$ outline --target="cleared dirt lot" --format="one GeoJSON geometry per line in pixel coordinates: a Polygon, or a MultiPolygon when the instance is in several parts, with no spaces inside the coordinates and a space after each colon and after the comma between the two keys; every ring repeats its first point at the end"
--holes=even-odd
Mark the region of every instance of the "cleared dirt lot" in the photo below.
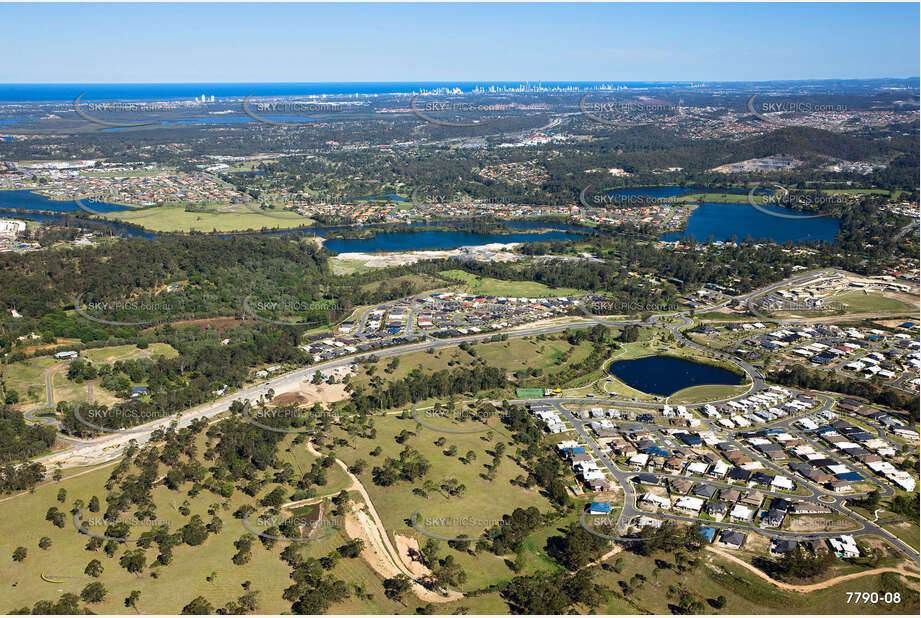
{"type": "Polygon", "coordinates": [[[351,373],[350,368],[342,367],[332,371],[337,380],[337,384],[328,384],[324,382],[317,384],[312,383],[312,376],[289,388],[282,388],[276,391],[272,404],[278,406],[287,406],[294,405],[311,406],[318,402],[326,407],[331,403],[347,399],[349,395],[342,380],[351,373]]]}

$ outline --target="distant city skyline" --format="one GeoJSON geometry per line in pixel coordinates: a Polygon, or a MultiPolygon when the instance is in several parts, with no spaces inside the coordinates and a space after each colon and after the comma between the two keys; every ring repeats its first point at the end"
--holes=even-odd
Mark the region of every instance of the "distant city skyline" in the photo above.
{"type": "Polygon", "coordinates": [[[919,76],[919,5],[915,3],[837,4],[335,4],[203,4],[0,4],[0,17],[6,25],[0,44],[0,83],[125,83],[506,82],[639,81],[688,82],[903,78],[919,76]]]}

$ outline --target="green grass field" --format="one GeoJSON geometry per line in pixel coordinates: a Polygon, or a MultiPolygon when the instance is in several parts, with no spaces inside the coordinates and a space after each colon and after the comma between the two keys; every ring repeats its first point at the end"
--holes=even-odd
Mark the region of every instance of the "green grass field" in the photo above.
{"type": "Polygon", "coordinates": [[[164,343],[151,343],[147,349],[141,349],[134,345],[128,345],[116,346],[86,350],[81,352],[81,356],[95,363],[111,363],[120,360],[132,358],[148,357],[153,358],[161,355],[169,358],[173,358],[178,355],[177,351],[169,345],[164,343]]]}
{"type": "MultiPolygon", "coordinates": [[[[921,530],[914,519],[894,512],[887,508],[890,504],[889,499],[883,499],[877,514],[860,507],[849,505],[850,508],[870,521],[874,521],[878,515],[878,523],[884,528],[903,541],[916,549],[921,545],[921,530]]],[[[910,495],[898,489],[898,494],[905,496],[910,495]]]]}
{"type": "MultiPolygon", "coordinates": [[[[373,440],[349,438],[349,446],[336,448],[337,456],[350,464],[359,459],[369,462],[360,477],[388,531],[392,534],[416,537],[422,545],[429,537],[410,526],[408,520],[417,511],[421,514],[417,521],[420,527],[437,535],[450,537],[464,535],[475,538],[516,507],[536,506],[545,512],[550,504],[536,489],[523,489],[510,483],[516,476],[527,473],[511,459],[512,447],[500,422],[493,416],[486,425],[478,421],[457,421],[449,418],[427,416],[421,411],[417,412],[428,426],[417,425],[415,420],[389,416],[376,418],[377,439],[373,440]],[[376,486],[372,480],[372,467],[381,464],[386,457],[397,457],[406,445],[418,450],[432,465],[426,477],[439,486],[444,479],[455,479],[467,487],[462,497],[453,497],[438,489],[427,492],[427,496],[416,495],[412,490],[422,484],[402,481],[388,487],[376,486]],[[481,476],[486,472],[485,464],[493,460],[490,451],[499,440],[509,444],[494,480],[490,481],[481,476]],[[448,430],[478,430],[489,428],[493,430],[493,439],[488,441],[486,432],[466,433],[441,432],[431,427],[443,427],[448,430]],[[417,433],[402,444],[398,444],[393,438],[403,430],[417,433]],[[469,451],[475,452],[476,460],[465,464],[459,460],[469,451]],[[368,454],[376,445],[381,447],[382,453],[375,457],[368,454]],[[452,457],[443,452],[451,446],[456,447],[458,453],[452,457]],[[436,446],[435,441],[442,436],[447,440],[443,446],[436,446]]],[[[460,589],[471,590],[511,578],[514,574],[506,565],[504,559],[487,552],[475,557],[449,549],[445,541],[440,541],[443,556],[446,551],[455,557],[468,574],[468,580],[460,589]]]]}
{"type": "Polygon", "coordinates": [[[42,356],[12,363],[6,366],[6,387],[18,391],[20,398],[20,403],[27,407],[32,407],[28,404],[45,403],[45,374],[48,369],[60,362],[50,356],[42,356]]]}
{"type": "Polygon", "coordinates": [[[376,281],[362,285],[360,289],[364,291],[373,292],[377,292],[390,289],[395,289],[403,285],[410,285],[417,290],[431,290],[444,287],[444,282],[439,278],[426,274],[408,274],[381,281],[376,281]]]}
{"type": "Polygon", "coordinates": [[[680,196],[675,199],[676,202],[699,202],[722,203],[738,203],[749,204],[747,192],[738,194],[730,193],[696,193],[680,196]]]}
{"type": "Polygon", "coordinates": [[[859,291],[838,294],[829,298],[830,302],[842,303],[847,305],[847,312],[852,313],[874,312],[887,311],[907,311],[915,309],[912,306],[897,299],[887,297],[881,294],[875,293],[866,293],[859,291]]]}
{"type": "Polygon", "coordinates": [[[750,389],[750,384],[748,385],[702,385],[694,386],[680,390],[668,397],[669,403],[676,404],[685,404],[726,399],[741,395],[750,389]]]}
{"type": "MultiPolygon", "coordinates": [[[[748,192],[747,190],[743,193],[723,193],[711,192],[691,193],[680,196],[674,200],[678,202],[699,202],[722,203],[736,203],[749,204],[748,192]]],[[[881,189],[855,189],[822,189],[820,192],[827,195],[844,195],[848,194],[857,195],[889,195],[889,191],[881,189]]]]}
{"type": "Polygon", "coordinates": [[[125,211],[106,213],[106,218],[118,218],[130,223],[136,224],[153,231],[166,232],[185,232],[196,231],[208,233],[213,231],[224,232],[269,229],[284,229],[313,224],[312,219],[287,212],[279,211],[278,216],[263,215],[242,205],[234,205],[216,206],[206,212],[187,212],[182,205],[167,205],[133,213],[125,211]]]}
{"type": "MultiPolygon", "coordinates": [[[[56,365],[62,366],[53,373],[52,382],[54,401],[86,401],[88,397],[88,385],[92,383],[94,390],[94,400],[98,403],[111,404],[117,400],[112,394],[100,387],[100,378],[77,384],[66,378],[67,366],[50,356],[42,356],[10,364],[7,369],[7,386],[20,393],[20,405],[24,410],[46,402],[46,384],[45,377],[48,369],[56,365]]],[[[114,346],[81,351],[82,357],[95,363],[109,363],[130,358],[153,357],[160,355],[172,358],[179,354],[170,345],[162,343],[152,343],[145,351],[133,345],[114,346]]]]}
{"type": "MultiPolygon", "coordinates": [[[[510,374],[520,370],[541,369],[544,376],[527,378],[525,385],[539,387],[562,387],[566,385],[552,384],[544,377],[587,358],[591,352],[591,344],[583,341],[573,347],[564,339],[552,337],[541,341],[534,337],[513,338],[503,341],[477,344],[472,348],[476,357],[457,347],[447,347],[430,354],[426,352],[415,352],[403,355],[396,369],[388,373],[387,368],[392,359],[382,359],[374,365],[378,368],[369,376],[367,367],[360,367],[350,381],[354,384],[368,387],[373,375],[379,376],[386,381],[402,379],[415,369],[420,369],[425,372],[432,372],[472,366],[479,359],[510,374]]],[[[505,394],[510,397],[514,396],[514,383],[505,394]]]]}
{"type": "MultiPolygon", "coordinates": [[[[612,396],[616,398],[634,400],[638,402],[651,402],[659,400],[661,397],[642,392],[627,385],[614,376],[610,375],[597,382],[591,392],[599,393],[603,396],[612,396]]],[[[582,394],[577,391],[574,393],[566,393],[575,396],[582,394]]]]}
{"type": "Polygon", "coordinates": [[[921,544],[921,535],[919,535],[919,527],[915,521],[908,520],[900,516],[896,515],[894,521],[882,524],[884,528],[912,547],[918,549],[921,544]]]}
{"type": "MultiPolygon", "coordinates": [[[[198,594],[205,597],[217,608],[243,594],[242,582],[249,580],[259,593],[259,611],[263,613],[283,613],[290,610],[290,604],[281,598],[281,593],[291,582],[288,576],[290,569],[278,556],[287,543],[280,542],[270,551],[255,543],[252,561],[242,566],[233,565],[230,558],[236,551],[232,543],[248,532],[240,521],[231,514],[237,507],[254,500],[239,491],[226,501],[206,490],[194,497],[188,496],[189,484],[179,491],[172,491],[161,485],[154,488],[153,495],[157,508],[157,520],[177,529],[186,523],[192,514],[199,514],[207,523],[209,506],[215,504],[224,523],[224,530],[196,547],[180,545],[174,549],[174,560],[169,566],[156,568],[157,576],[152,578],[149,567],[139,576],[131,575],[117,561],[126,549],[134,549],[135,543],[123,543],[112,559],[100,550],[91,552],[84,549],[89,537],[77,531],[69,512],[63,528],[58,528],[43,519],[49,506],[56,506],[66,513],[75,498],[87,502],[93,494],[103,500],[106,494],[103,487],[113,468],[108,466],[61,482],[41,486],[33,493],[4,499],[0,504],[5,516],[0,522],[0,586],[4,612],[33,604],[40,599],[56,599],[64,592],[78,593],[93,579],[82,572],[91,559],[99,559],[105,570],[100,580],[108,590],[107,599],[90,607],[97,613],[126,613],[122,600],[134,589],[142,591],[138,609],[144,613],[176,614],[198,594]],[[17,546],[27,547],[28,555],[21,564],[9,558],[17,546]],[[53,544],[46,551],[37,546],[41,536],[48,536],[53,544]],[[59,488],[67,489],[67,499],[63,505],[54,498],[59,488]],[[60,583],[49,583],[41,579],[41,574],[56,575],[60,583]],[[186,502],[191,512],[189,516],[182,515],[177,508],[186,502]],[[211,583],[205,579],[212,573],[217,574],[211,583]]],[[[374,593],[374,602],[354,598],[331,610],[336,613],[398,611],[399,605],[385,600],[377,575],[360,559],[346,559],[339,563],[332,573],[364,586],[374,593]]],[[[327,538],[304,544],[304,555],[322,556],[344,542],[345,538],[338,532],[327,538]]],[[[298,469],[307,468],[314,459],[301,444],[283,455],[298,469]]],[[[344,486],[347,477],[339,468],[329,471],[328,482],[319,492],[333,494],[344,486]]],[[[87,512],[83,519],[89,530],[103,532],[91,519],[97,515],[87,512]]],[[[275,486],[270,482],[259,495],[267,493],[275,486]]],[[[156,549],[148,552],[148,563],[156,556],[156,549]]],[[[143,527],[135,527],[134,532],[144,532],[143,527]]]]}
{"type": "Polygon", "coordinates": [[[475,294],[512,297],[547,297],[581,295],[586,291],[575,288],[564,287],[560,288],[552,288],[540,283],[528,281],[509,281],[479,276],[460,270],[456,269],[438,272],[438,274],[449,279],[460,281],[464,287],[464,291],[475,294]]]}

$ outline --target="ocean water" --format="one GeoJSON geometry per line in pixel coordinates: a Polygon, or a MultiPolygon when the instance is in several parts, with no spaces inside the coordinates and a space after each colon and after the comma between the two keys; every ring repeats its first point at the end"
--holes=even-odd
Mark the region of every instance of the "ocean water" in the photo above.
{"type": "MultiPolygon", "coordinates": [[[[71,101],[82,93],[86,93],[86,100],[142,100],[187,99],[199,97],[203,94],[209,97],[213,95],[218,99],[227,97],[264,96],[355,95],[375,95],[391,93],[409,93],[427,90],[460,88],[463,92],[469,92],[476,88],[517,88],[526,82],[519,81],[504,82],[338,82],[294,83],[187,83],[135,84],[0,84],[0,101],[10,102],[71,101]]],[[[545,88],[570,87],[585,89],[597,88],[611,82],[540,82],[545,88]]],[[[617,82],[617,87],[636,88],[670,85],[685,85],[681,83],[668,84],[651,82],[617,82]]],[[[539,82],[531,82],[532,87],[539,82]]]]}

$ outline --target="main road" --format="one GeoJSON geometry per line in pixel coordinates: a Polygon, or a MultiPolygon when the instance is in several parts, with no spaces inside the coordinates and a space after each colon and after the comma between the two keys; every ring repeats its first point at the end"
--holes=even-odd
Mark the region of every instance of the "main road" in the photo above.
{"type": "MultiPolygon", "coordinates": [[[[235,400],[258,400],[270,391],[285,390],[296,386],[317,372],[347,366],[356,362],[365,354],[357,354],[305,367],[226,395],[215,401],[197,406],[184,413],[92,439],[35,460],[47,466],[71,467],[98,464],[118,457],[131,442],[144,444],[155,430],[172,426],[183,427],[199,419],[207,419],[227,412],[235,400]]],[[[559,332],[572,328],[585,328],[600,324],[607,326],[640,325],[654,323],[657,318],[678,318],[680,322],[666,326],[678,341],[697,350],[716,355],[742,369],[750,378],[754,390],[761,390],[765,385],[763,377],[757,369],[741,359],[696,343],[685,337],[680,330],[694,323],[683,311],[671,314],[654,316],[649,320],[612,320],[590,315],[547,325],[526,327],[504,332],[510,337],[523,337],[559,332]]],[[[586,431],[582,420],[575,418],[563,404],[595,402],[643,408],[659,406],[655,404],[612,399],[541,399],[551,404],[573,425],[580,437],[592,450],[624,490],[624,506],[618,519],[618,529],[622,531],[631,520],[644,512],[636,508],[636,494],[630,477],[635,473],[620,470],[586,431]]],[[[849,533],[875,535],[884,538],[918,562],[919,553],[890,533],[848,509],[843,498],[813,486],[809,497],[822,497],[828,507],[851,519],[858,519],[863,528],[849,533]]],[[[423,341],[375,351],[376,357],[383,358],[484,340],[498,333],[487,333],[444,339],[427,338],[423,341]]],[[[734,298],[737,302],[747,300],[781,287],[839,272],[834,268],[798,275],[734,298]]],[[[782,531],[770,531],[772,535],[803,539],[835,536],[831,533],[798,534],[782,531]]],[[[707,522],[708,525],[762,531],[751,525],[726,522],[707,522]]],[[[661,513],[656,516],[668,519],[702,523],[691,517],[661,513]]],[[[374,308],[368,308],[360,317],[358,326],[361,331],[367,316],[374,308]]],[[[707,311],[726,306],[731,300],[702,309],[707,311]]],[[[778,472],[784,472],[770,461],[762,460],[764,464],[778,472]]],[[[822,410],[831,407],[831,400],[826,397],[822,410]]],[[[656,474],[662,478],[673,478],[673,475],[656,474]]],[[[786,425],[793,419],[778,422],[786,425]]],[[[716,481],[706,481],[712,484],[723,484],[716,481]]],[[[526,399],[514,403],[527,403],[526,399]]],[[[771,495],[775,492],[761,492],[771,495]]]]}
{"type": "MultiPolygon", "coordinates": [[[[125,430],[120,430],[36,459],[47,466],[73,467],[95,464],[118,457],[131,440],[139,444],[146,442],[154,430],[167,428],[175,423],[179,427],[184,427],[196,420],[215,416],[227,412],[234,400],[256,400],[267,394],[269,390],[282,391],[296,387],[302,380],[311,378],[314,373],[354,364],[363,354],[356,354],[305,367],[223,396],[215,401],[194,407],[180,415],[160,419],[125,430]]],[[[559,332],[572,328],[584,328],[600,324],[608,326],[640,325],[654,323],[658,317],[679,317],[683,322],[668,327],[678,341],[700,350],[713,351],[685,338],[679,329],[692,323],[684,311],[670,314],[654,316],[648,321],[638,320],[611,320],[591,315],[548,325],[521,328],[504,332],[510,337],[522,337],[559,332]]],[[[454,346],[464,342],[477,342],[496,335],[496,332],[443,339],[428,338],[422,341],[375,351],[374,355],[383,358],[432,349],[454,346]]],[[[737,297],[740,301],[786,285],[836,272],[833,268],[798,275],[737,297]]],[[[716,352],[748,373],[755,389],[763,387],[763,379],[755,368],[741,360],[721,352],[716,352]]],[[[364,311],[358,322],[359,331],[363,328],[366,317],[376,306],[364,311]]],[[[725,306],[728,301],[701,310],[707,311],[725,306]]],[[[620,403],[644,407],[645,405],[625,401],[620,403]]]]}

